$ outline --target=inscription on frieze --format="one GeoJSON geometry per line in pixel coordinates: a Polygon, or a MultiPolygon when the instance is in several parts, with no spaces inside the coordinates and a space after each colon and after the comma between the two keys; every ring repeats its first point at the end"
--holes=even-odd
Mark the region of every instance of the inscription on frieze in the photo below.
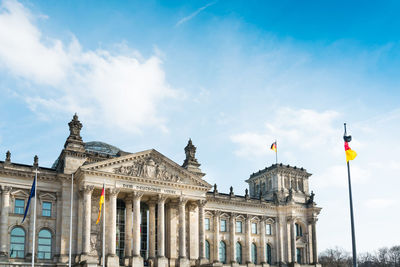
{"type": "Polygon", "coordinates": [[[181,191],[172,189],[156,187],[154,186],[142,185],[126,183],[121,182],[117,182],[116,185],[116,187],[123,188],[133,189],[133,190],[150,192],[155,193],[167,194],[172,195],[181,195],[181,191]]]}

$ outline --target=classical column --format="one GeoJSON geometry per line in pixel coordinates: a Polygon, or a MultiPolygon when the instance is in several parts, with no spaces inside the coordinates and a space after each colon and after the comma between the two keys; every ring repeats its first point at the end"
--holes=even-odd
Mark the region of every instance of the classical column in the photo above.
{"type": "Polygon", "coordinates": [[[6,259],[9,255],[8,254],[7,244],[8,230],[7,232],[8,227],[9,207],[10,207],[9,203],[11,187],[7,186],[3,186],[2,189],[2,206],[1,210],[0,229],[0,257],[5,257],[6,259]]]}
{"type": "Polygon", "coordinates": [[[220,227],[220,211],[214,211],[214,249],[213,258],[215,263],[219,262],[219,249],[220,233],[219,235],[220,227]]]}
{"type": "Polygon", "coordinates": [[[141,258],[140,251],[140,218],[141,214],[140,213],[140,202],[141,198],[143,195],[143,193],[135,191],[134,193],[133,191],[133,251],[132,262],[132,266],[137,266],[139,267],[143,266],[143,259],[141,258]]]}
{"type": "Polygon", "coordinates": [[[179,202],[179,257],[182,258],[186,258],[186,229],[185,210],[185,206],[188,200],[181,198],[179,202]]]}
{"type": "Polygon", "coordinates": [[[128,196],[125,200],[126,213],[125,226],[125,266],[129,266],[130,260],[132,256],[132,230],[133,222],[132,217],[133,213],[132,212],[132,198],[128,196]]]}
{"type": "Polygon", "coordinates": [[[261,248],[260,259],[261,263],[266,263],[266,243],[265,234],[266,234],[265,230],[266,226],[265,221],[266,218],[262,218],[262,220],[260,224],[261,229],[260,233],[261,237],[260,236],[261,248]]]}
{"type": "Polygon", "coordinates": [[[206,201],[204,200],[200,200],[198,201],[199,219],[199,256],[200,264],[206,259],[205,256],[205,230],[204,219],[205,221],[204,214],[204,207],[206,203],[206,201]]]}
{"type": "Polygon", "coordinates": [[[291,262],[297,262],[296,253],[296,233],[295,222],[292,218],[289,223],[290,223],[291,243],[291,262]]]}
{"type": "Polygon", "coordinates": [[[231,263],[236,263],[236,251],[235,247],[236,247],[235,239],[235,235],[236,229],[235,230],[236,215],[235,213],[231,213],[230,222],[229,229],[230,227],[230,252],[231,260],[230,258],[231,263]]]}
{"type": "Polygon", "coordinates": [[[91,224],[91,199],[94,186],[85,186],[83,189],[84,198],[83,199],[84,203],[82,204],[84,205],[83,212],[84,212],[83,217],[84,217],[83,222],[83,231],[82,248],[83,254],[87,254],[86,255],[90,253],[90,244],[91,224]]]}
{"type": "Polygon", "coordinates": [[[58,262],[60,259],[60,255],[61,241],[62,221],[62,191],[60,192],[56,192],[56,237],[56,243],[55,247],[56,251],[55,250],[56,255],[54,256],[58,257],[58,262]]]}
{"type": "Polygon", "coordinates": [[[245,263],[251,263],[251,216],[249,215],[247,215],[245,223],[245,243],[245,252],[246,250],[245,257],[245,263]]]}
{"type": "Polygon", "coordinates": [[[278,216],[276,219],[276,230],[277,242],[276,246],[277,260],[278,263],[282,263],[284,261],[283,250],[282,230],[282,228],[281,226],[283,221],[282,217],[278,216]]]}
{"type": "Polygon", "coordinates": [[[108,230],[109,230],[107,234],[108,238],[107,244],[108,243],[109,244],[108,248],[107,261],[107,266],[110,267],[119,267],[119,258],[116,254],[116,228],[117,206],[117,196],[119,192],[119,189],[113,188],[112,187],[109,191],[109,204],[108,206],[109,210],[108,221],[109,225],[108,230]]]}
{"type": "Polygon", "coordinates": [[[168,266],[168,260],[165,256],[165,204],[166,196],[160,195],[158,195],[157,206],[157,214],[158,218],[157,229],[157,266],[159,267],[168,266]]]}
{"type": "Polygon", "coordinates": [[[312,251],[313,263],[316,264],[318,263],[318,256],[317,245],[316,228],[316,224],[317,220],[315,217],[312,222],[312,251]]]}
{"type": "Polygon", "coordinates": [[[154,259],[155,259],[156,255],[155,247],[156,241],[155,239],[156,235],[156,220],[155,203],[154,201],[150,201],[148,204],[149,208],[149,258],[154,259]]]}

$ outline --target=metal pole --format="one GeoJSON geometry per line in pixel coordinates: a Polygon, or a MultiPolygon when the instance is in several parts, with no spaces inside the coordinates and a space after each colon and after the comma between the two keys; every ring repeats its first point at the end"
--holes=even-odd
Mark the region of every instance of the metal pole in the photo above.
{"type": "Polygon", "coordinates": [[[106,204],[105,181],[103,182],[104,194],[103,211],[103,246],[102,250],[103,258],[103,267],[105,267],[106,256],[105,255],[105,229],[106,217],[105,208],[106,210],[105,204],[106,204]]]}
{"type": "Polygon", "coordinates": [[[34,203],[33,220],[33,229],[32,252],[32,264],[31,262],[32,267],[34,267],[35,255],[35,242],[36,234],[35,236],[36,228],[36,213],[37,195],[36,197],[37,192],[36,187],[37,189],[37,177],[38,171],[36,167],[35,172],[35,179],[34,184],[35,182],[34,195],[34,203]]]}
{"type": "Polygon", "coordinates": [[[276,152],[275,150],[276,154],[276,164],[278,164],[278,160],[277,151],[277,140],[275,140],[275,144],[276,152]]]}
{"type": "Polygon", "coordinates": [[[74,179],[74,175],[72,172],[71,187],[71,199],[70,216],[70,225],[69,246],[69,267],[71,267],[71,263],[72,249],[72,226],[73,208],[73,197],[74,179]]]}
{"type": "MultiPolygon", "coordinates": [[[[352,241],[352,245],[353,263],[353,267],[357,267],[357,256],[356,249],[355,230],[354,222],[353,207],[352,196],[351,183],[350,170],[350,166],[349,161],[347,161],[348,179],[349,191],[350,211],[351,223],[352,241]]],[[[344,128],[345,132],[344,134],[346,137],[346,123],[344,123],[344,128]]]]}

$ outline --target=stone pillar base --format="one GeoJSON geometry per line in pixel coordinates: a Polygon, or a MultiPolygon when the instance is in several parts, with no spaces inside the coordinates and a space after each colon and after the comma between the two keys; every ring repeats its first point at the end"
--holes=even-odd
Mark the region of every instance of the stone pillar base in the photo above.
{"type": "Polygon", "coordinates": [[[235,262],[231,262],[231,266],[234,267],[239,267],[240,266],[239,263],[238,263],[234,261],[235,262]]]}
{"type": "Polygon", "coordinates": [[[7,252],[0,252],[0,261],[8,261],[8,257],[9,259],[8,254],[7,252]]]}
{"type": "Polygon", "coordinates": [[[131,266],[131,261],[132,257],[130,256],[126,256],[124,259],[124,266],[131,266]]]}
{"type": "Polygon", "coordinates": [[[167,267],[169,266],[168,261],[169,260],[165,257],[158,257],[156,260],[157,265],[155,266],[160,267],[167,267]]]}
{"type": "Polygon", "coordinates": [[[98,263],[98,258],[95,256],[87,254],[81,254],[79,258],[79,264],[83,266],[92,267],[97,267],[98,263]]]}
{"type": "Polygon", "coordinates": [[[190,263],[189,259],[185,258],[179,258],[178,261],[178,266],[181,267],[190,267],[190,263]]]}
{"type": "Polygon", "coordinates": [[[106,258],[106,266],[109,267],[119,267],[119,257],[117,255],[113,254],[109,254],[106,258]]]}
{"type": "Polygon", "coordinates": [[[131,263],[132,265],[130,266],[137,267],[143,267],[143,258],[139,256],[133,256],[131,259],[131,263]]]}
{"type": "Polygon", "coordinates": [[[205,258],[199,258],[201,259],[197,259],[196,262],[196,266],[200,266],[209,264],[209,260],[205,258]]]}
{"type": "Polygon", "coordinates": [[[262,267],[269,267],[271,266],[267,263],[263,262],[262,264],[261,262],[262,267]]]}
{"type": "Polygon", "coordinates": [[[209,265],[211,266],[222,266],[224,265],[220,262],[213,262],[213,263],[209,265]]]}
{"type": "Polygon", "coordinates": [[[255,267],[255,264],[251,262],[248,262],[247,265],[247,267],[255,267]]]}

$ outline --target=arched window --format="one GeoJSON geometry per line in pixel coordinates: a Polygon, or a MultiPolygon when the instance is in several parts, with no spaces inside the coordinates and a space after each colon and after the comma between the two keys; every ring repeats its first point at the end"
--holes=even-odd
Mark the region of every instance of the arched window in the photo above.
{"type": "Polygon", "coordinates": [[[272,255],[271,251],[272,253],[271,246],[268,244],[266,244],[266,259],[268,264],[271,265],[272,259],[272,255]]]}
{"type": "Polygon", "coordinates": [[[225,242],[221,241],[220,240],[219,253],[219,261],[224,264],[226,263],[226,246],[225,242]]]}
{"type": "Polygon", "coordinates": [[[252,243],[251,248],[251,259],[252,263],[257,264],[257,247],[255,243],[252,243]]]}
{"type": "Polygon", "coordinates": [[[23,228],[19,227],[15,227],[11,232],[10,237],[10,257],[13,258],[24,258],[25,256],[25,232],[23,228]]]}
{"type": "Polygon", "coordinates": [[[205,256],[209,261],[210,259],[210,244],[206,239],[205,244],[205,256]]]}
{"type": "Polygon", "coordinates": [[[238,241],[236,244],[236,261],[238,264],[242,264],[242,247],[240,243],[238,241]]]}
{"type": "Polygon", "coordinates": [[[40,231],[38,235],[38,258],[41,259],[51,259],[52,238],[52,236],[51,231],[44,229],[40,231]]]}

